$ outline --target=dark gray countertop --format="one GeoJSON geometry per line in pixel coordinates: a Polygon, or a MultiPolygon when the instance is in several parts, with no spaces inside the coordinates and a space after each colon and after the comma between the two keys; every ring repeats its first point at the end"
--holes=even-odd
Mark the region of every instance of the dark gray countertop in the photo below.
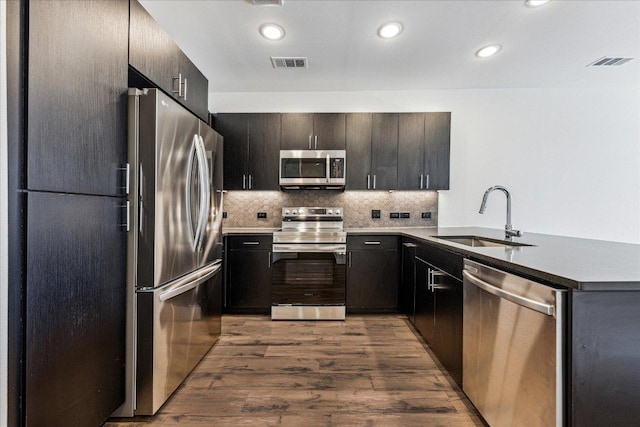
{"type": "MultiPolygon", "coordinates": [[[[640,290],[640,245],[542,234],[526,233],[513,241],[529,244],[534,246],[508,248],[496,247],[472,247],[436,238],[435,236],[450,236],[471,235],[487,237],[501,240],[504,239],[504,230],[474,227],[436,227],[407,228],[346,228],[347,234],[390,234],[413,238],[428,244],[433,244],[473,259],[548,282],[580,290],[640,290]]],[[[254,228],[242,228],[224,229],[225,234],[255,234],[270,233],[278,229],[254,228]]]]}

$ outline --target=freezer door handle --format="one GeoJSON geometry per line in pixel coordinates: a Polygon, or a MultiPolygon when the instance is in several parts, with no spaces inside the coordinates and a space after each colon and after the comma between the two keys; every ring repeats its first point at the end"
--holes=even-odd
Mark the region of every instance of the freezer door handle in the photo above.
{"type": "Polygon", "coordinates": [[[482,280],[465,270],[463,270],[463,274],[464,278],[477,287],[489,293],[512,302],[521,306],[531,309],[549,316],[555,316],[556,311],[554,305],[546,304],[535,301],[515,294],[496,287],[482,280]]]}
{"type": "Polygon", "coordinates": [[[170,299],[185,293],[195,288],[205,281],[214,276],[221,268],[223,264],[219,263],[206,268],[206,271],[198,271],[193,275],[189,275],[183,278],[178,282],[174,284],[171,289],[159,294],[158,298],[162,303],[170,299]]]}

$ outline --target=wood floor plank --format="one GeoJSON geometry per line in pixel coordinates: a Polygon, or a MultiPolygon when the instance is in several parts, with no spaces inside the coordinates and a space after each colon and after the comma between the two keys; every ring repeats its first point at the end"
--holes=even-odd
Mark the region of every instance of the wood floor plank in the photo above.
{"type": "Polygon", "coordinates": [[[484,425],[473,407],[432,355],[422,340],[400,314],[374,316],[348,316],[345,321],[273,321],[267,316],[223,316],[223,336],[174,394],[154,417],[110,420],[105,427],[177,426],[372,426],[435,426],[462,427],[484,425]]]}

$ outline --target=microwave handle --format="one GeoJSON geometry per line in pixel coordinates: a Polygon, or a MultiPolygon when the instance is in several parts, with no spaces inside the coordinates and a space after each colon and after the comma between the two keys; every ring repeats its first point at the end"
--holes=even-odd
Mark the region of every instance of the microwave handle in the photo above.
{"type": "Polygon", "coordinates": [[[331,155],[327,154],[326,159],[326,180],[328,184],[330,181],[330,156],[331,155]]]}

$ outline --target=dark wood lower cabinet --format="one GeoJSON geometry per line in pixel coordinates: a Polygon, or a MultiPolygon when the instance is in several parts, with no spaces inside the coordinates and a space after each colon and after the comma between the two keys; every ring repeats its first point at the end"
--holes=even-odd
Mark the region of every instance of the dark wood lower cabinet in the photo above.
{"type": "Polygon", "coordinates": [[[122,199],[110,197],[29,192],[27,196],[26,306],[25,425],[49,425],[81,426],[100,425],[124,401],[125,325],[125,245],[126,233],[120,228],[122,199]]]}
{"type": "Polygon", "coordinates": [[[347,312],[390,312],[397,311],[398,305],[398,265],[397,236],[354,236],[348,238],[347,249],[348,249],[346,299],[346,306],[347,312]]]}
{"type": "MultiPolygon", "coordinates": [[[[462,384],[462,348],[463,288],[462,281],[421,258],[428,254],[429,249],[423,248],[415,259],[415,326],[423,336],[444,367],[449,371],[455,381],[460,385],[462,384]]],[[[442,253],[434,254],[434,258],[442,257],[442,253]]],[[[446,265],[458,263],[456,259],[446,265]]],[[[450,257],[459,257],[451,253],[450,257]]]]}
{"type": "Polygon", "coordinates": [[[226,277],[226,311],[236,313],[269,313],[271,305],[271,286],[272,280],[271,257],[271,236],[236,236],[228,237],[225,254],[227,258],[226,263],[227,272],[226,277]]]}

